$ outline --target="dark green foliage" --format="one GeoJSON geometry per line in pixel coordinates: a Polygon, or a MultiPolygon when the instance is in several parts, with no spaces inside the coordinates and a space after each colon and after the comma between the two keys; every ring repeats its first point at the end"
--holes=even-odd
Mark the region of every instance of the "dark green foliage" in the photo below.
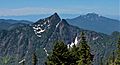
{"type": "Polygon", "coordinates": [[[120,38],[119,38],[117,46],[117,57],[116,61],[117,65],[120,65],[120,38]]]}
{"type": "Polygon", "coordinates": [[[90,48],[87,44],[86,38],[84,33],[82,31],[80,44],[78,51],[80,56],[79,59],[81,60],[77,61],[78,63],[78,65],[92,65],[93,56],[90,52],[90,48]]]}
{"type": "Polygon", "coordinates": [[[11,65],[11,63],[13,60],[13,58],[9,56],[3,56],[5,57],[0,57],[0,65],[11,65]]]}
{"type": "Polygon", "coordinates": [[[66,46],[63,42],[56,42],[56,45],[55,45],[52,53],[53,54],[48,57],[48,62],[47,60],[46,65],[70,65],[69,52],[67,48],[67,44],[66,46]],[[68,61],[69,61],[69,62],[68,63],[68,61]]]}
{"type": "Polygon", "coordinates": [[[107,63],[105,64],[112,65],[116,65],[115,60],[116,59],[114,50],[113,50],[109,58],[108,59],[107,63]]]}
{"type": "Polygon", "coordinates": [[[117,46],[116,55],[113,49],[112,55],[112,57],[111,55],[107,62],[107,65],[120,65],[120,39],[119,37],[117,44],[117,46]]]}
{"type": "Polygon", "coordinates": [[[103,62],[103,57],[101,57],[100,60],[100,65],[104,65],[103,62]]]}
{"type": "Polygon", "coordinates": [[[112,57],[112,61],[113,65],[115,64],[115,54],[113,50],[112,57]]]}
{"type": "Polygon", "coordinates": [[[108,61],[106,64],[107,65],[109,65],[108,61]]]}
{"type": "Polygon", "coordinates": [[[73,46],[70,50],[71,56],[74,62],[74,65],[77,65],[77,62],[75,62],[79,60],[79,53],[78,50],[80,48],[74,45],[73,46]]]}
{"type": "Polygon", "coordinates": [[[37,65],[37,57],[35,53],[33,53],[32,58],[32,65],[37,65]]]}

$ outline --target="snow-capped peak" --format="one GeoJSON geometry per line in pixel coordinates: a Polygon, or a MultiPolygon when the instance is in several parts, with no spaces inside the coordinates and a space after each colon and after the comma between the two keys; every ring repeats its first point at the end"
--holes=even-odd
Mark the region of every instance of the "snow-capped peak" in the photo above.
{"type": "Polygon", "coordinates": [[[37,22],[33,24],[33,29],[35,33],[38,37],[42,37],[42,34],[47,30],[51,28],[51,27],[56,25],[56,28],[58,26],[61,19],[60,18],[57,14],[58,13],[55,13],[49,17],[42,19],[38,20],[37,22]]]}

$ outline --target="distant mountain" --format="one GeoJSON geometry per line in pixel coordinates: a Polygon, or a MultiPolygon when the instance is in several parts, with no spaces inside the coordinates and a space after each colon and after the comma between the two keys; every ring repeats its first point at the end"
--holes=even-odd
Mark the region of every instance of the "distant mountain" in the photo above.
{"type": "Polygon", "coordinates": [[[95,31],[107,34],[110,34],[114,31],[120,31],[120,21],[118,20],[112,19],[102,16],[99,15],[94,13],[89,13],[85,15],[81,15],[75,18],[71,19],[65,19],[67,20],[69,24],[77,26],[81,28],[82,28],[95,31]]]}
{"type": "Polygon", "coordinates": [[[61,19],[58,15],[57,13],[54,14],[46,18],[38,20],[38,21],[30,25],[28,24],[23,23],[21,24],[15,24],[9,27],[9,30],[4,30],[0,31],[0,57],[9,56],[13,58],[9,64],[10,65],[21,65],[18,63],[24,59],[25,59],[25,61],[26,65],[31,65],[32,60],[31,59],[32,54],[33,54],[35,51],[38,59],[38,65],[44,65],[45,60],[46,62],[47,57],[51,52],[53,48],[54,44],[52,43],[55,42],[57,40],[62,40],[67,45],[72,45],[72,43],[79,43],[80,38],[80,34],[81,32],[85,32],[86,33],[87,41],[89,42],[88,44],[90,45],[92,54],[94,54],[94,60],[93,64],[96,65],[98,65],[101,60],[100,59],[102,56],[105,64],[105,62],[106,60],[111,53],[116,47],[116,43],[117,37],[115,36],[119,35],[119,32],[114,32],[113,35],[107,35],[102,33],[98,33],[94,31],[87,30],[80,28],[77,27],[69,24],[68,23],[65,19],[61,19]]]}
{"type": "Polygon", "coordinates": [[[12,24],[19,24],[17,23],[22,24],[23,23],[27,24],[31,24],[34,23],[29,21],[23,20],[18,20],[6,19],[0,19],[0,30],[5,30],[9,28],[12,24]]]}

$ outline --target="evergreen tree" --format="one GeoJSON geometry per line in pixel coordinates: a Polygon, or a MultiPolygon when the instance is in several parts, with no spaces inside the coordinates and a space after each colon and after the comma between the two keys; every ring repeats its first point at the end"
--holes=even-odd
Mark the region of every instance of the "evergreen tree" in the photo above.
{"type": "Polygon", "coordinates": [[[117,65],[115,64],[115,60],[114,49],[111,56],[110,54],[110,57],[108,59],[108,65],[117,65]]]}
{"type": "Polygon", "coordinates": [[[73,63],[73,65],[77,65],[76,61],[80,60],[79,59],[79,55],[78,51],[79,47],[75,46],[75,43],[72,48],[70,50],[70,55],[72,59],[73,63]]]}
{"type": "Polygon", "coordinates": [[[73,62],[70,56],[70,53],[67,48],[67,44],[66,46],[63,42],[57,41],[59,42],[56,42],[54,47],[53,50],[52,54],[48,56],[48,61],[44,64],[49,65],[73,65],[73,63],[71,62],[73,62]]]}
{"type": "Polygon", "coordinates": [[[117,55],[116,64],[119,65],[120,65],[120,36],[117,44],[117,55]]]}
{"type": "Polygon", "coordinates": [[[111,65],[120,65],[120,37],[117,44],[117,50],[116,51],[117,55],[116,57],[114,52],[113,50],[112,56],[110,56],[108,64],[111,65]]]}
{"type": "Polygon", "coordinates": [[[32,58],[32,65],[37,65],[37,57],[35,53],[33,53],[32,58]]]}
{"type": "Polygon", "coordinates": [[[12,58],[8,56],[3,56],[5,57],[1,57],[0,60],[0,64],[3,65],[10,65],[10,64],[12,60],[12,58]]]}
{"type": "Polygon", "coordinates": [[[113,65],[115,65],[115,54],[113,50],[112,57],[112,61],[113,65]]]}
{"type": "Polygon", "coordinates": [[[100,65],[103,65],[103,57],[101,57],[100,60],[100,65]]]}
{"type": "Polygon", "coordinates": [[[86,38],[83,32],[82,31],[81,36],[80,45],[78,51],[80,56],[79,59],[81,60],[77,61],[78,63],[78,65],[92,65],[93,56],[90,52],[90,48],[87,44],[86,38]]]}
{"type": "Polygon", "coordinates": [[[109,65],[108,60],[106,64],[107,65],[109,65]]]}

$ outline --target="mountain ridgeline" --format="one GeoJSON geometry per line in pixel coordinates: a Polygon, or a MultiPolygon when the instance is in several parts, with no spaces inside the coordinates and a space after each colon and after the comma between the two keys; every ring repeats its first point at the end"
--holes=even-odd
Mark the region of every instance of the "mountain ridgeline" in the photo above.
{"type": "Polygon", "coordinates": [[[9,27],[14,24],[32,24],[34,22],[23,20],[18,20],[6,19],[0,19],[0,30],[8,30],[9,27]]]}
{"type": "Polygon", "coordinates": [[[112,34],[112,32],[116,31],[120,31],[120,21],[118,20],[112,19],[102,16],[99,15],[95,13],[89,13],[85,15],[81,15],[75,18],[71,19],[65,19],[69,22],[68,23],[79,27],[82,28],[89,30],[93,30],[99,32],[105,33],[106,34],[110,34],[108,35],[112,34]]]}
{"type": "MultiPolygon", "coordinates": [[[[33,53],[36,53],[37,59],[37,64],[40,65],[44,65],[46,60],[47,60],[47,56],[51,53],[54,45],[53,43],[58,40],[64,41],[63,42],[67,45],[72,46],[73,43],[78,44],[80,41],[80,33],[83,32],[85,33],[86,38],[88,42],[89,47],[90,45],[91,50],[90,50],[94,56],[93,63],[95,65],[99,65],[101,60],[100,58],[103,57],[103,62],[105,63],[109,57],[109,56],[112,52],[112,51],[116,49],[116,41],[118,40],[118,36],[120,36],[120,33],[116,31],[112,35],[108,35],[103,33],[99,33],[94,31],[86,30],[82,28],[77,27],[69,24],[65,19],[61,19],[58,15],[57,13],[54,14],[46,18],[38,20],[37,22],[30,24],[23,23],[21,24],[19,23],[11,25],[8,28],[8,30],[0,30],[0,58],[5,58],[6,56],[10,59],[8,63],[10,63],[7,65],[21,65],[20,62],[24,60],[26,65],[32,65],[32,61],[31,56],[32,58],[33,53]]],[[[97,20],[99,20],[98,18],[97,20]]],[[[102,23],[101,21],[100,23],[102,23]]],[[[1,61],[0,63],[2,63],[1,61]]]]}

